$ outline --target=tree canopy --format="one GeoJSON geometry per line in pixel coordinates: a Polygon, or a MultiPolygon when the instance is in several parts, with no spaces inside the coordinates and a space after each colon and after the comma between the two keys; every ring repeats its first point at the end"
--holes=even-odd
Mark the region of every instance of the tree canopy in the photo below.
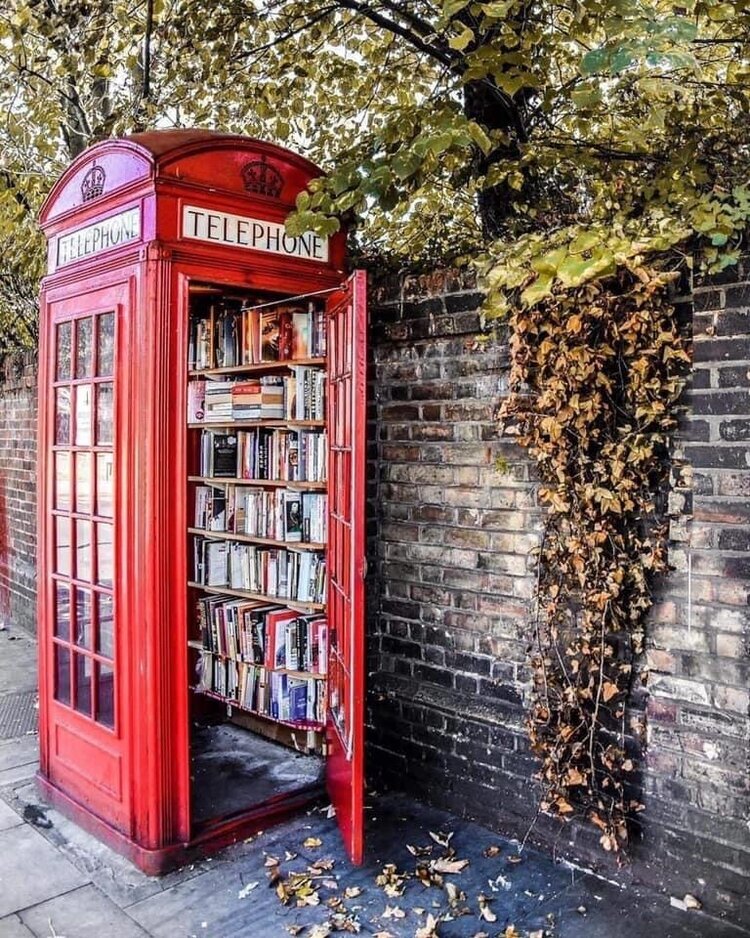
{"type": "Polygon", "coordinates": [[[300,198],[291,228],[333,230],[341,218],[358,219],[358,247],[366,254],[391,257],[398,265],[483,257],[493,306],[500,313],[514,293],[533,303],[557,287],[573,287],[642,255],[700,238],[708,264],[730,264],[750,211],[748,175],[750,1],[595,0],[583,3],[516,0],[226,0],[212,4],[182,0],[9,0],[0,16],[0,174],[0,297],[10,339],[34,340],[33,300],[42,267],[42,246],[34,218],[45,194],[66,163],[92,141],[149,127],[205,126],[263,137],[305,153],[330,173],[300,198]]]}

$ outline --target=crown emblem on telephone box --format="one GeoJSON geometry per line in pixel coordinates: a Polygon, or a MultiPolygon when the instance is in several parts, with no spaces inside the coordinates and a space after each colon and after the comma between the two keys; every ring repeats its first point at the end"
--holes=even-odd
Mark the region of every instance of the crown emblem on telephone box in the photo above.
{"type": "Polygon", "coordinates": [[[106,173],[102,167],[94,163],[84,176],[81,187],[82,198],[84,202],[90,201],[102,195],[106,179],[106,173]]]}
{"type": "Polygon", "coordinates": [[[241,172],[246,190],[275,198],[279,198],[283,184],[283,177],[275,168],[266,163],[265,159],[250,161],[243,166],[241,172]]]}

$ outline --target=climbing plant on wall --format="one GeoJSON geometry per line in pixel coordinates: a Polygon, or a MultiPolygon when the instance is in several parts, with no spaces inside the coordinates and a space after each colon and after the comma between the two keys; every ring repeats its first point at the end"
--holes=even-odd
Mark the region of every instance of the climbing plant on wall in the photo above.
{"type": "Polygon", "coordinates": [[[638,731],[628,710],[628,695],[643,675],[634,667],[644,642],[644,613],[649,609],[654,576],[666,570],[666,531],[658,509],[669,471],[666,446],[675,424],[673,408],[689,358],[667,289],[674,276],[639,265],[609,279],[592,282],[530,306],[517,305],[511,315],[511,392],[502,414],[537,463],[541,480],[540,496],[548,511],[539,558],[536,618],[531,653],[534,686],[529,725],[532,748],[542,758],[543,809],[566,818],[582,814],[600,830],[604,849],[620,852],[629,840],[628,818],[642,807],[629,780],[635,773],[638,731]]]}

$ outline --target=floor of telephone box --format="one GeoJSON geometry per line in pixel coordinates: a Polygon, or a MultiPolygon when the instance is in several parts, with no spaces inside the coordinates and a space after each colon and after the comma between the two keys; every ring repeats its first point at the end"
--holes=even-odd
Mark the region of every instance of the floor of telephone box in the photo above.
{"type": "Polygon", "coordinates": [[[193,820],[199,822],[231,815],[255,806],[275,797],[322,781],[324,774],[324,760],[319,756],[297,752],[281,744],[265,739],[251,731],[229,724],[207,725],[196,724],[193,728],[191,752],[191,775],[193,799],[193,820]]]}

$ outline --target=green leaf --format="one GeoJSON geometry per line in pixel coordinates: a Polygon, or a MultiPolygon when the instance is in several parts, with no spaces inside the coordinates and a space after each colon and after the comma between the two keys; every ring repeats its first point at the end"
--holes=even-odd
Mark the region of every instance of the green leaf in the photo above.
{"type": "Polygon", "coordinates": [[[459,35],[451,37],[448,42],[448,45],[453,49],[459,51],[463,51],[475,38],[474,32],[467,26],[463,25],[462,31],[459,35]]]}

